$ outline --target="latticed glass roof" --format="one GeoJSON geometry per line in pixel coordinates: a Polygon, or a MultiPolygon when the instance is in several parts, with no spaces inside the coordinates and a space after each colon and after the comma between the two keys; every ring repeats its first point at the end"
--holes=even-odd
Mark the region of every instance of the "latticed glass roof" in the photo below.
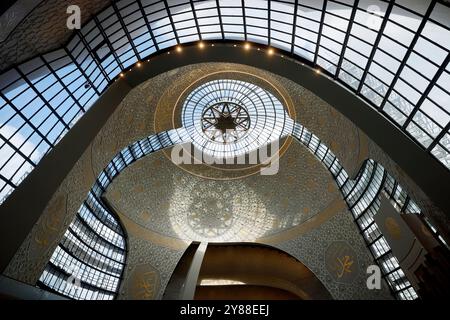
{"type": "Polygon", "coordinates": [[[258,86],[244,81],[229,79],[221,79],[207,82],[194,89],[185,100],[182,111],[182,123],[195,147],[211,157],[222,158],[230,158],[245,154],[291,133],[293,126],[293,121],[286,112],[280,101],[273,94],[258,86]],[[230,113],[229,117],[235,117],[236,129],[229,129],[227,136],[223,135],[218,128],[220,115],[230,113]]]}
{"type": "Polygon", "coordinates": [[[363,99],[445,166],[450,169],[450,65],[450,7],[442,1],[430,0],[406,0],[388,1],[366,0],[304,0],[276,1],[254,0],[161,1],[151,0],[124,0],[116,2],[95,16],[60,49],[31,59],[4,72],[0,77],[0,200],[13,191],[42,158],[84,114],[120,73],[163,49],[189,42],[204,40],[241,40],[276,47],[284,53],[320,70],[363,99]]]}

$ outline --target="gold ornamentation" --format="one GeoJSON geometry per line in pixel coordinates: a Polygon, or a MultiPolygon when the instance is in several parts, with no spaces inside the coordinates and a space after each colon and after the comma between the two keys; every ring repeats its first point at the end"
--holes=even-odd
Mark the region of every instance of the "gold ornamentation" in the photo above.
{"type": "Polygon", "coordinates": [[[432,235],[428,229],[425,225],[422,225],[421,228],[422,233],[426,236],[428,237],[432,237],[432,235]]]}
{"type": "Polygon", "coordinates": [[[287,178],[287,183],[291,185],[293,185],[296,181],[296,180],[295,176],[291,175],[290,174],[287,178]]]}
{"type": "Polygon", "coordinates": [[[144,190],[144,186],[141,184],[139,184],[135,186],[134,189],[134,193],[142,193],[144,190]]]}
{"type": "Polygon", "coordinates": [[[116,202],[120,201],[121,197],[121,195],[120,191],[116,190],[111,190],[110,193],[110,198],[115,202],[116,202]]]}
{"type": "Polygon", "coordinates": [[[346,255],[342,258],[342,259],[338,257],[336,258],[338,263],[337,269],[338,269],[337,273],[337,277],[341,279],[344,274],[345,273],[350,273],[352,272],[351,267],[353,265],[353,261],[350,256],[346,255]]]}
{"type": "Polygon", "coordinates": [[[138,283],[139,292],[138,294],[141,298],[145,300],[152,299],[154,295],[154,272],[146,272],[148,273],[144,273],[138,283]]]}
{"type": "Polygon", "coordinates": [[[317,186],[317,182],[312,178],[311,178],[307,180],[306,185],[308,189],[315,189],[317,186]]]}
{"type": "Polygon", "coordinates": [[[42,256],[42,252],[48,248],[51,243],[55,240],[63,225],[64,219],[66,212],[66,195],[59,195],[53,200],[47,210],[42,216],[36,229],[34,236],[34,242],[36,247],[29,251],[36,257],[42,256]]]}
{"type": "Polygon", "coordinates": [[[336,192],[336,185],[334,181],[330,182],[329,181],[327,188],[327,189],[329,193],[333,193],[336,192]]]}
{"type": "Polygon", "coordinates": [[[152,167],[157,168],[161,167],[162,162],[161,159],[155,159],[152,164],[152,167]]]}
{"type": "Polygon", "coordinates": [[[139,300],[150,300],[155,299],[159,290],[159,276],[157,271],[151,265],[147,264],[140,264],[135,266],[130,276],[129,281],[128,299],[139,300]]]}
{"type": "Polygon", "coordinates": [[[150,220],[151,216],[151,213],[147,211],[143,211],[142,213],[141,211],[140,218],[141,220],[146,223],[150,220]]]}
{"type": "Polygon", "coordinates": [[[146,127],[146,123],[143,121],[141,122],[137,125],[138,130],[140,131],[144,131],[146,127]]]}
{"type": "Polygon", "coordinates": [[[325,253],[325,266],[329,273],[336,282],[349,284],[355,280],[360,272],[359,269],[356,252],[354,250],[346,241],[339,240],[331,243],[327,249],[325,253]]]}
{"type": "Polygon", "coordinates": [[[134,117],[132,113],[127,113],[127,115],[125,117],[125,123],[128,124],[128,125],[133,123],[134,117]]]}
{"type": "Polygon", "coordinates": [[[288,166],[293,166],[297,163],[297,159],[293,156],[290,156],[287,158],[287,162],[288,166]]]}
{"type": "Polygon", "coordinates": [[[315,167],[316,163],[318,163],[317,159],[315,158],[311,155],[310,155],[306,157],[306,162],[308,167],[313,168],[315,167]]]}
{"type": "Polygon", "coordinates": [[[95,178],[92,169],[91,157],[86,157],[82,162],[82,172],[83,182],[83,186],[86,190],[90,189],[93,184],[95,180],[95,178]]]}
{"type": "MultiPolygon", "coordinates": [[[[186,81],[191,84],[186,87],[181,85],[177,89],[175,86],[171,86],[164,92],[159,100],[155,111],[154,120],[155,131],[161,131],[179,127],[182,102],[192,88],[209,80],[218,79],[222,77],[240,79],[246,79],[250,77],[257,83],[262,83],[261,86],[271,88],[267,90],[276,95],[282,101],[286,111],[292,119],[296,119],[295,109],[291,98],[283,87],[275,84],[268,80],[265,72],[261,75],[250,72],[243,70],[239,70],[242,66],[231,64],[229,70],[225,70],[221,69],[205,75],[199,74],[189,79],[189,75],[185,75],[181,83],[186,81]],[[172,109],[171,125],[167,122],[168,118],[164,116],[166,109],[172,109]],[[174,103],[167,103],[175,99],[174,103]],[[178,97],[174,96],[179,93],[178,97]]],[[[217,180],[228,180],[239,179],[260,173],[261,164],[240,166],[236,167],[229,167],[222,165],[210,165],[193,166],[182,164],[177,166],[181,169],[199,177],[217,180]],[[226,172],[225,176],[221,171],[226,172]]],[[[293,141],[293,137],[287,137],[281,147],[279,153],[280,159],[293,141]]],[[[171,158],[169,150],[163,150],[164,155],[169,159],[171,158]]]]}
{"type": "Polygon", "coordinates": [[[333,141],[330,143],[330,147],[331,151],[336,152],[336,150],[340,149],[337,147],[339,146],[337,142],[338,141],[333,141]]]}
{"type": "Polygon", "coordinates": [[[395,219],[391,217],[389,217],[385,219],[385,226],[390,236],[395,240],[399,240],[401,237],[401,230],[399,225],[395,219]]]}
{"type": "Polygon", "coordinates": [[[289,207],[289,199],[285,197],[285,199],[284,197],[281,203],[282,207],[283,210],[287,210],[289,207]]]}

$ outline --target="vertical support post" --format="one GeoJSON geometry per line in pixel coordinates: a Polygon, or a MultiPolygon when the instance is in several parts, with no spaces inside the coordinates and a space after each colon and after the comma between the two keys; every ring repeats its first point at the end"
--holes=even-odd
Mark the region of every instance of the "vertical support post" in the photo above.
{"type": "Polygon", "coordinates": [[[208,242],[202,242],[198,247],[194,255],[194,257],[188,271],[184,285],[183,285],[180,297],[181,300],[193,300],[194,298],[198,278],[203,260],[207,247],[208,242]]]}

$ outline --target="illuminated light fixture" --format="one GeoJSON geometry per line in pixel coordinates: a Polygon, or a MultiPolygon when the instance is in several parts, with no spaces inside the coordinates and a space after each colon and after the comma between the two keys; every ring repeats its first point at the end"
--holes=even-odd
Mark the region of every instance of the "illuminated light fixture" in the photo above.
{"type": "Polygon", "coordinates": [[[250,48],[250,44],[248,43],[247,42],[244,46],[245,50],[249,50],[250,48]]]}
{"type": "Polygon", "coordinates": [[[120,77],[124,77],[124,73],[120,73],[120,77]]]}
{"type": "Polygon", "coordinates": [[[181,46],[177,46],[176,49],[177,52],[181,52],[182,50],[181,46]]]}
{"type": "Polygon", "coordinates": [[[320,74],[321,73],[320,69],[317,69],[315,70],[316,74],[320,74]]]}
{"type": "Polygon", "coordinates": [[[200,283],[201,286],[209,286],[228,285],[245,285],[246,283],[240,281],[224,279],[202,279],[200,283]]]}
{"type": "Polygon", "coordinates": [[[168,52],[166,53],[170,55],[170,52],[168,52]]]}
{"type": "Polygon", "coordinates": [[[204,47],[205,46],[203,42],[199,42],[198,46],[199,46],[200,49],[203,49],[204,47]]]}
{"type": "Polygon", "coordinates": [[[214,47],[216,45],[213,44],[210,46],[214,47]]]}
{"type": "Polygon", "coordinates": [[[260,51],[260,48],[257,48],[258,51],[260,51]]]}
{"type": "Polygon", "coordinates": [[[141,67],[141,62],[137,62],[136,66],[137,64],[137,67],[141,67]]]}
{"type": "Polygon", "coordinates": [[[233,47],[236,47],[238,45],[234,44],[233,47]]]}
{"type": "Polygon", "coordinates": [[[274,51],[271,47],[268,51],[269,56],[270,55],[273,55],[274,53],[274,51]]]}

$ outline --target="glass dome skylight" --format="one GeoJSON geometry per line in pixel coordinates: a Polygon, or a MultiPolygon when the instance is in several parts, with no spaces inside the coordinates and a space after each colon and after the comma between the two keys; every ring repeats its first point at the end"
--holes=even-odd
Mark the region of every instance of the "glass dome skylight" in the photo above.
{"type": "Polygon", "coordinates": [[[221,79],[207,82],[194,89],[185,100],[182,111],[182,125],[187,130],[190,139],[196,148],[210,156],[217,158],[232,158],[255,150],[271,142],[291,133],[293,125],[293,121],[286,112],[282,104],[276,97],[266,90],[254,84],[234,79],[221,79]]]}
{"type": "Polygon", "coordinates": [[[413,140],[424,150],[450,169],[450,6],[442,0],[401,0],[391,1],[369,0],[362,1],[346,0],[287,0],[281,1],[247,0],[206,1],[192,0],[121,0],[106,8],[91,19],[62,48],[37,56],[0,74],[0,203],[4,200],[34,168],[45,154],[54,147],[118,76],[136,63],[175,45],[205,40],[238,40],[257,43],[278,48],[288,55],[321,70],[365,101],[413,140]]]}
{"type": "Polygon", "coordinates": [[[248,131],[250,127],[250,118],[245,107],[239,105],[231,102],[219,102],[207,108],[203,113],[201,119],[203,132],[213,141],[227,143],[236,141],[243,137],[248,131]]]}

